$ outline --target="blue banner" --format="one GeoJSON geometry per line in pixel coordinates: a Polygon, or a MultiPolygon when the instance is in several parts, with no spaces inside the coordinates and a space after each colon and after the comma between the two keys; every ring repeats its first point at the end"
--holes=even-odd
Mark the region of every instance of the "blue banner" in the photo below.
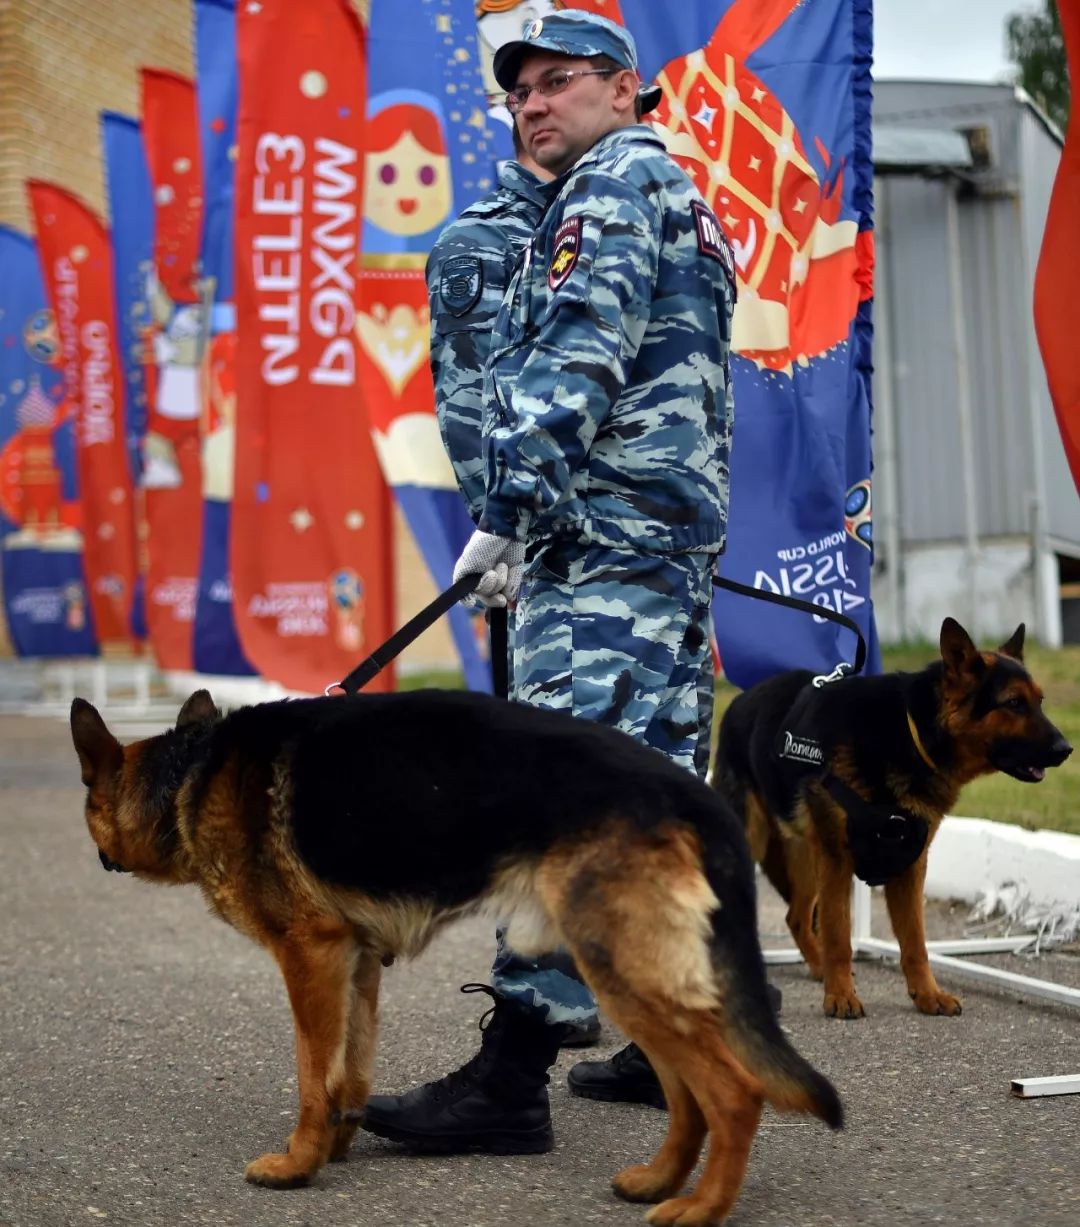
{"type": "MultiPolygon", "coordinates": [[[[495,186],[495,158],[509,150],[508,134],[493,132],[488,117],[473,0],[401,0],[394,4],[373,4],[368,37],[368,149],[357,330],[370,374],[365,384],[366,403],[382,465],[438,589],[449,587],[454,563],[473,529],[443,449],[434,414],[431,381],[426,367],[427,312],[423,270],[428,252],[442,228],[463,209],[495,186]]],[[[481,624],[459,605],[450,612],[451,629],[470,689],[491,689],[481,624]]]]}
{"type": "Polygon", "coordinates": [[[154,211],[151,185],[139,121],[121,114],[105,111],[100,116],[107,199],[112,241],[117,334],[124,377],[124,406],[128,451],[134,483],[138,483],[142,469],[141,447],[147,424],[146,360],[151,318],[147,287],[154,256],[154,211]]]}
{"type": "MultiPolygon", "coordinates": [[[[150,178],[139,121],[119,113],[104,111],[100,115],[103,158],[112,244],[117,336],[124,381],[124,416],[126,440],[133,485],[139,486],[143,472],[142,446],[147,427],[147,400],[146,365],[149,355],[151,312],[148,294],[148,280],[154,257],[154,210],[150,178]]],[[[132,609],[132,636],[141,640],[147,637],[145,606],[145,576],[139,567],[132,609]]]]}
{"type": "Polygon", "coordinates": [[[193,659],[196,670],[210,674],[249,675],[255,672],[242,651],[235,624],[229,566],[235,425],[234,169],[238,84],[235,5],[232,0],[194,0],[196,85],[204,185],[203,231],[201,241],[201,275],[212,283],[213,291],[207,371],[207,401],[203,435],[203,537],[194,627],[193,659]]]}
{"type": "Polygon", "coordinates": [[[82,563],[82,548],[73,439],[73,422],[62,401],[63,379],[58,367],[59,335],[47,300],[35,245],[26,235],[0,225],[0,555],[5,613],[13,646],[20,656],[91,655],[97,651],[82,563]]]}
{"type": "MultiPolygon", "coordinates": [[[[657,5],[654,0],[621,0],[621,11],[640,48],[643,76],[661,83],[665,96],[655,115],[672,152],[698,184],[732,241],[740,274],[732,360],[735,410],[728,546],[720,574],[768,592],[793,596],[845,613],[859,624],[869,644],[868,672],[881,669],[870,595],[872,548],[870,356],[873,247],[871,133],[872,0],[688,0],[677,6],[657,5]]],[[[724,673],[744,687],[789,667],[827,671],[854,656],[853,634],[829,621],[721,591],[714,602],[714,621],[724,673]]]]}
{"type": "Polygon", "coordinates": [[[222,318],[217,331],[234,330],[234,169],[238,79],[237,64],[235,3],[231,0],[194,0],[196,87],[205,193],[201,253],[203,275],[215,278],[215,303],[220,305],[222,318]]]}

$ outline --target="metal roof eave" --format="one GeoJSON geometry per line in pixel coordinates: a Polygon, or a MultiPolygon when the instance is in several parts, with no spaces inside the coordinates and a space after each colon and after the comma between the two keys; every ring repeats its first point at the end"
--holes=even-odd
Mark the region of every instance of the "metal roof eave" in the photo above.
{"type": "Polygon", "coordinates": [[[961,132],[943,128],[921,128],[874,124],[872,130],[874,169],[880,173],[930,174],[973,169],[973,159],[967,140],[961,132]]]}

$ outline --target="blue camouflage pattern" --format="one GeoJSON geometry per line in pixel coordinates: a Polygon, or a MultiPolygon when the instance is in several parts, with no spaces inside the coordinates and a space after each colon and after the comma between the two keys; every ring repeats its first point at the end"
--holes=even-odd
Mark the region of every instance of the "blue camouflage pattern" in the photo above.
{"type": "Polygon", "coordinates": [[[491,986],[502,997],[512,1000],[539,1020],[551,1025],[568,1024],[580,1028],[588,1027],[598,1015],[597,1004],[590,990],[581,978],[568,951],[561,949],[535,959],[523,957],[506,945],[504,928],[497,930],[497,954],[491,970],[491,986]]]}
{"type": "Polygon", "coordinates": [[[690,179],[665,152],[662,140],[640,123],[608,133],[558,182],[562,188],[522,255],[495,325],[485,382],[484,454],[486,493],[481,528],[525,541],[568,536],[581,543],[648,553],[721,552],[725,544],[732,421],[729,356],[735,289],[733,256],[722,230],[690,179]]]}
{"type": "Polygon", "coordinates": [[[592,546],[585,549],[566,541],[547,543],[525,564],[514,627],[514,696],[517,701],[616,727],[657,750],[688,770],[699,772],[711,733],[711,706],[703,713],[702,692],[711,679],[712,655],[708,637],[714,556],[697,554],[663,556],[592,546]]]}
{"type": "Polygon", "coordinates": [[[471,518],[477,523],[484,506],[485,483],[481,444],[484,369],[490,349],[493,327],[520,251],[533,235],[551,194],[549,187],[516,162],[507,162],[499,169],[497,189],[469,207],[439,235],[427,261],[426,276],[431,321],[430,360],[435,389],[435,410],[442,438],[471,518]]]}

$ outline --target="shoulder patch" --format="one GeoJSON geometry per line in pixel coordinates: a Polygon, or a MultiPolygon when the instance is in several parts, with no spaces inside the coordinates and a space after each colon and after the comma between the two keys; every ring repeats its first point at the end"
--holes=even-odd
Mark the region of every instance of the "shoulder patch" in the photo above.
{"type": "Polygon", "coordinates": [[[691,207],[695,221],[699,252],[720,262],[733,289],[735,288],[735,262],[731,247],[718,221],[706,205],[699,201],[691,201],[691,207]]]}
{"type": "Polygon", "coordinates": [[[440,298],[445,307],[455,316],[462,316],[474,307],[480,297],[483,284],[482,263],[477,255],[464,255],[450,258],[442,266],[440,277],[440,298]]]}
{"type": "Polygon", "coordinates": [[[551,259],[548,272],[548,282],[550,290],[557,290],[567,281],[577,263],[581,251],[582,219],[578,216],[563,222],[556,231],[551,259]]]}

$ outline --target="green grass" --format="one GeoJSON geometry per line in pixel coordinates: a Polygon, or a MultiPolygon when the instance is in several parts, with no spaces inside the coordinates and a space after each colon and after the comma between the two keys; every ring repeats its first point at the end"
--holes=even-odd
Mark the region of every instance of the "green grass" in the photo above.
{"type": "MultiPolygon", "coordinates": [[[[998,773],[973,782],[962,794],[956,808],[957,814],[1018,824],[1029,829],[1050,829],[1080,834],[1080,750],[1061,767],[1050,771],[1040,784],[1024,784],[998,773]]],[[[1031,643],[1026,650],[1026,664],[1045,693],[1045,711],[1074,746],[1080,746],[1080,646],[1070,646],[1053,652],[1031,643]]],[[[914,644],[882,649],[884,670],[918,671],[938,656],[936,644],[914,644]]],[[[399,687],[404,690],[433,687],[456,689],[464,687],[461,673],[451,669],[411,674],[399,679],[399,687]]],[[[719,718],[738,690],[722,679],[717,683],[715,732],[719,718]]]]}

